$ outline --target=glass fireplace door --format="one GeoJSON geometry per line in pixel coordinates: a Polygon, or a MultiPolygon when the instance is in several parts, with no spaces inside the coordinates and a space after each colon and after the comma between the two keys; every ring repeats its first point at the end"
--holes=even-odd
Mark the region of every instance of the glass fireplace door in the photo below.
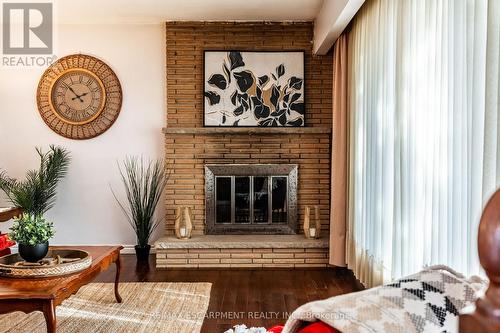
{"type": "Polygon", "coordinates": [[[247,224],[251,222],[250,213],[251,194],[250,191],[250,177],[234,177],[234,215],[234,222],[237,223],[247,224]]]}
{"type": "Polygon", "coordinates": [[[239,224],[244,225],[257,224],[286,224],[288,213],[287,200],[288,176],[217,176],[215,180],[215,224],[239,224]]]}

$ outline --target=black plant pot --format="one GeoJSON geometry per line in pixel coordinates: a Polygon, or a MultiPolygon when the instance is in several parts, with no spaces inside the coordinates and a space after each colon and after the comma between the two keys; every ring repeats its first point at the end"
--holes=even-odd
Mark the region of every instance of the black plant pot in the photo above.
{"type": "Polygon", "coordinates": [[[49,242],[41,244],[33,245],[19,244],[18,246],[18,250],[20,255],[25,261],[30,262],[37,262],[45,257],[48,252],[49,244],[47,243],[49,242]]]}
{"type": "Polygon", "coordinates": [[[137,260],[142,262],[147,261],[149,260],[149,256],[151,248],[151,245],[141,246],[136,244],[135,249],[137,260]]]}

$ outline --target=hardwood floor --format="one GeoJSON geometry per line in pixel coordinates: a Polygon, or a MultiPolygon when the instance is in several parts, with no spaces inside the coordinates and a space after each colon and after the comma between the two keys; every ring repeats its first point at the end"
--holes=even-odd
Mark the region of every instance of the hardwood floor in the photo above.
{"type": "MultiPolygon", "coordinates": [[[[276,324],[283,324],[291,312],[299,306],[307,302],[311,301],[360,290],[361,286],[357,282],[350,271],[343,269],[293,270],[282,269],[266,270],[156,270],[153,256],[151,256],[149,264],[137,264],[134,255],[123,255],[121,282],[212,282],[211,296],[209,306],[202,330],[203,333],[221,333],[235,325],[244,323],[248,326],[263,326],[268,328],[276,324]]],[[[97,276],[96,282],[114,282],[115,268],[111,268],[97,276]]]]}

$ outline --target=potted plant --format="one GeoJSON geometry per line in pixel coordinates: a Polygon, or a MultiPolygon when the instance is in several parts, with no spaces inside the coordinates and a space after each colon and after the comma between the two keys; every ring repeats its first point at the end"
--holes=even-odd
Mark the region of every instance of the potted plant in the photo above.
{"type": "Polygon", "coordinates": [[[27,262],[36,262],[44,258],[48,251],[48,241],[53,237],[54,233],[53,223],[46,221],[43,217],[27,214],[26,213],[17,218],[16,218],[10,230],[9,237],[10,238],[18,243],[18,248],[20,256],[27,262]]]}
{"type": "Polygon", "coordinates": [[[19,253],[24,260],[29,261],[37,261],[41,259],[46,255],[48,248],[48,240],[54,235],[53,224],[45,220],[43,215],[55,204],[57,185],[62,178],[66,175],[70,160],[69,154],[65,149],[51,145],[49,152],[44,152],[39,148],[35,148],[40,158],[40,164],[38,170],[31,170],[27,172],[25,181],[21,181],[8,177],[4,171],[0,172],[0,189],[5,192],[9,201],[14,205],[21,208],[23,212],[22,216],[16,219],[9,235],[10,238],[18,242],[19,246],[19,253]]]}
{"type": "Polygon", "coordinates": [[[132,157],[127,157],[123,163],[123,166],[118,165],[118,167],[125,190],[126,198],[126,203],[122,203],[112,189],[111,190],[116,200],[136,234],[137,244],[135,246],[136,256],[138,261],[148,261],[151,246],[149,240],[153,232],[157,227],[160,221],[156,216],[156,209],[169,177],[164,164],[162,160],[150,161],[146,161],[142,158],[132,157]]]}

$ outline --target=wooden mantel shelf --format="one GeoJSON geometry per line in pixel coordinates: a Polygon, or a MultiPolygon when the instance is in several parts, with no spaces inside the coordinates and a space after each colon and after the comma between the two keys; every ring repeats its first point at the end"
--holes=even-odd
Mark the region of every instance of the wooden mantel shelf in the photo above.
{"type": "Polygon", "coordinates": [[[328,127],[204,127],[188,128],[168,127],[164,127],[162,131],[165,134],[187,134],[191,135],[196,134],[249,134],[247,135],[256,134],[274,135],[293,134],[330,134],[332,130],[328,127]]]}

